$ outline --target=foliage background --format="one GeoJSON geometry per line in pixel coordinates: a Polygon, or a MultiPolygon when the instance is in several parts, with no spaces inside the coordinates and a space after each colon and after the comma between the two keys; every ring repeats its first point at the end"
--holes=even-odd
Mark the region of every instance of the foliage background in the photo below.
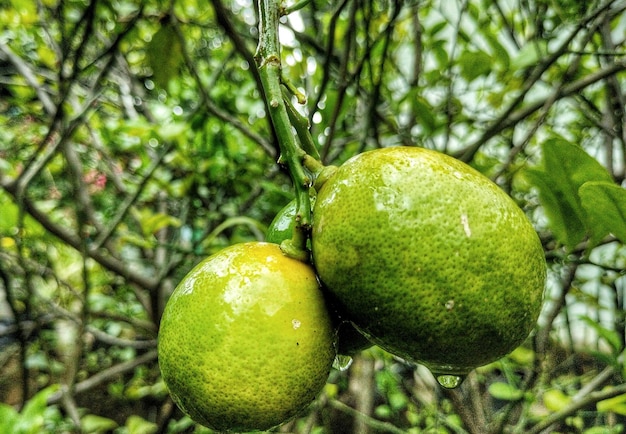
{"type": "MultiPolygon", "coordinates": [[[[176,282],[202,257],[238,241],[261,239],[271,218],[293,195],[288,174],[277,163],[277,142],[268,122],[253,57],[257,42],[256,5],[250,0],[64,0],[0,1],[0,406],[0,432],[83,432],[146,433],[207,432],[183,416],[172,403],[159,376],[155,347],[160,314],[176,282]]],[[[626,194],[624,187],[626,155],[626,1],[471,0],[309,0],[283,20],[281,36],[284,75],[309,98],[297,108],[310,120],[312,133],[325,163],[339,164],[356,153],[381,146],[414,145],[440,150],[469,163],[497,182],[528,213],[541,237],[550,267],[545,306],[537,328],[525,345],[503,359],[473,372],[459,389],[448,391],[439,388],[425,368],[403,364],[375,347],[357,356],[348,370],[333,370],[324,391],[303,416],[278,429],[284,432],[313,433],[449,433],[549,432],[622,433],[626,422],[625,343],[626,194]]]]}

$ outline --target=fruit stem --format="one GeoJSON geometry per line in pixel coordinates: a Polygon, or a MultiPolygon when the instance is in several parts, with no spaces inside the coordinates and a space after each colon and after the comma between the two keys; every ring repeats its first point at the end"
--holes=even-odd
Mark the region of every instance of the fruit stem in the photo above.
{"type": "Polygon", "coordinates": [[[280,161],[286,164],[294,185],[297,201],[297,205],[293,238],[280,245],[284,253],[297,259],[308,260],[308,253],[306,249],[306,242],[311,223],[311,208],[309,190],[313,183],[313,176],[303,167],[303,161],[307,154],[300,146],[294,134],[290,116],[282,89],[282,73],[278,32],[280,13],[280,1],[274,0],[259,0],[259,38],[255,58],[266,100],[270,118],[278,139],[278,143],[280,150],[280,161]]]}

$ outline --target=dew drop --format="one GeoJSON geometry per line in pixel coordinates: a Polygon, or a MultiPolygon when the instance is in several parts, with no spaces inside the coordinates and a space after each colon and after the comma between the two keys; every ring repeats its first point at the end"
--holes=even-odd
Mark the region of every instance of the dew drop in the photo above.
{"type": "Polygon", "coordinates": [[[337,354],[333,362],[333,368],[340,371],[344,371],[348,369],[351,365],[353,361],[352,357],[347,355],[343,355],[337,354]]]}
{"type": "Polygon", "coordinates": [[[439,384],[443,387],[447,389],[453,389],[458,387],[463,381],[465,377],[463,376],[448,374],[443,374],[441,375],[435,374],[436,379],[439,384]]]}

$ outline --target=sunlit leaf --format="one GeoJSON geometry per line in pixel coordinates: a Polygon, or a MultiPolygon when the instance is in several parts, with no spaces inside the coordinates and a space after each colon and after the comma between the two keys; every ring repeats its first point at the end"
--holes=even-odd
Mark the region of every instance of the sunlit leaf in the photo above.
{"type": "Polygon", "coordinates": [[[182,48],[175,30],[172,26],[165,21],[157,32],[153,36],[147,48],[147,59],[153,73],[152,78],[155,83],[162,88],[166,88],[170,80],[177,75],[178,71],[183,60],[182,48]]]}
{"type": "Polygon", "coordinates": [[[494,398],[507,401],[517,401],[523,397],[523,391],[519,389],[513,385],[507,383],[501,382],[495,382],[490,384],[488,388],[489,392],[494,398]]]}
{"type": "Polygon", "coordinates": [[[510,57],[509,50],[500,43],[497,36],[491,33],[486,32],[482,34],[486,39],[492,51],[494,63],[501,65],[505,70],[509,68],[510,64],[510,57]]]}
{"type": "Polygon", "coordinates": [[[600,401],[596,404],[597,410],[600,412],[612,412],[626,417],[626,394],[622,394],[611,398],[600,401]]]}
{"type": "Polygon", "coordinates": [[[534,39],[522,47],[522,48],[511,61],[510,65],[511,69],[516,70],[524,69],[537,64],[540,59],[547,53],[547,41],[534,39]]]}
{"type": "Polygon", "coordinates": [[[176,217],[163,213],[158,212],[154,213],[147,209],[140,210],[133,207],[132,212],[134,216],[139,222],[141,226],[143,235],[149,237],[155,234],[160,230],[169,226],[178,227],[181,225],[181,221],[176,217]]]}
{"type": "Polygon", "coordinates": [[[622,242],[626,244],[626,189],[609,182],[592,182],[584,183],[579,189],[579,193],[582,206],[589,220],[589,226],[593,232],[594,238],[599,241],[605,236],[611,233],[622,242]]]}
{"type": "Polygon", "coordinates": [[[48,398],[59,389],[59,384],[55,384],[40,391],[27,401],[21,412],[21,416],[15,430],[17,432],[37,434],[41,432],[44,422],[44,413],[46,409],[48,398]]]}
{"type": "Polygon", "coordinates": [[[561,410],[569,404],[571,400],[571,397],[567,395],[559,389],[548,389],[543,395],[543,402],[546,407],[547,408],[552,411],[557,411],[561,410]]]}
{"type": "Polygon", "coordinates": [[[148,421],[138,416],[133,415],[128,418],[125,425],[127,429],[128,434],[152,434],[158,431],[158,426],[154,423],[148,421]]]}
{"type": "Polygon", "coordinates": [[[108,432],[112,430],[118,426],[118,424],[114,420],[104,417],[92,414],[87,414],[81,418],[82,432],[87,433],[97,433],[108,432]]]}
{"type": "Polygon", "coordinates": [[[581,320],[588,326],[592,328],[598,335],[602,339],[608,343],[615,354],[621,352],[623,346],[621,337],[619,332],[607,328],[603,326],[599,323],[591,318],[587,316],[581,316],[581,320]]]}
{"type": "Polygon", "coordinates": [[[7,404],[0,403],[0,432],[5,433],[11,433],[15,432],[15,426],[17,422],[19,417],[19,413],[11,406],[7,404]]]}
{"type": "Polygon", "coordinates": [[[542,143],[543,159],[542,164],[538,167],[527,170],[526,174],[529,180],[539,191],[539,197],[550,223],[550,227],[557,239],[566,246],[573,247],[584,239],[587,234],[592,223],[588,221],[587,216],[581,204],[581,200],[578,191],[585,182],[594,181],[612,182],[612,178],[606,169],[580,147],[560,138],[552,138],[542,143]]]}
{"type": "Polygon", "coordinates": [[[458,60],[461,72],[461,76],[469,82],[470,82],[483,75],[488,75],[492,69],[492,57],[483,51],[466,51],[460,55],[458,60]]]}

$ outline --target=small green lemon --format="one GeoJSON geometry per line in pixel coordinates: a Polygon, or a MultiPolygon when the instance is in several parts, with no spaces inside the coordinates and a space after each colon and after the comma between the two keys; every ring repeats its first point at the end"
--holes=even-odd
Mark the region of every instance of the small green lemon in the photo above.
{"type": "Polygon", "coordinates": [[[535,231],[523,212],[512,199],[490,180],[464,163],[438,152],[412,147],[395,147],[366,152],[354,157],[341,166],[320,189],[313,212],[312,249],[314,265],[324,285],[339,301],[357,327],[379,346],[404,359],[424,364],[435,373],[444,376],[463,376],[474,368],[501,358],[523,342],[535,325],[541,308],[546,272],[546,266],[542,246],[535,231]]]}
{"type": "Polygon", "coordinates": [[[222,431],[240,431],[265,430],[278,425],[294,416],[311,402],[324,386],[335,356],[334,329],[314,271],[308,264],[286,257],[277,244],[252,242],[233,245],[202,261],[180,282],[166,305],[160,325],[158,351],[161,373],[176,404],[195,421],[212,429],[222,431]]]}
{"type": "Polygon", "coordinates": [[[297,203],[296,199],[293,199],[278,212],[270,224],[266,233],[265,239],[267,242],[279,244],[283,241],[292,238],[296,212],[297,203]]]}

